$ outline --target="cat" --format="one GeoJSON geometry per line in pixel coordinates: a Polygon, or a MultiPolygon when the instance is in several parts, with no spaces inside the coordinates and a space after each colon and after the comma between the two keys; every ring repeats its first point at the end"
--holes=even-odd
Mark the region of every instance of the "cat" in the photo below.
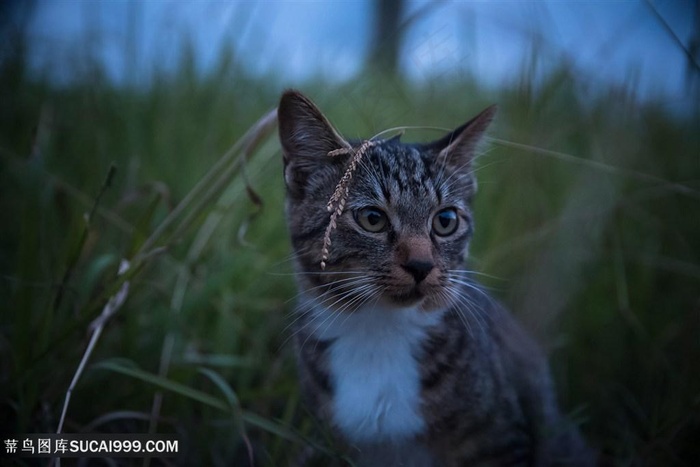
{"type": "Polygon", "coordinates": [[[403,144],[399,137],[348,143],[309,98],[292,89],[283,93],[278,109],[279,136],[283,152],[287,223],[295,256],[296,277],[301,297],[293,329],[302,390],[311,409],[338,437],[358,465],[436,467],[503,465],[541,466],[554,465],[593,465],[593,457],[576,429],[558,411],[545,356],[508,313],[473,281],[463,265],[474,230],[471,205],[477,187],[473,164],[479,141],[496,113],[492,106],[449,134],[427,144],[403,144]]]}

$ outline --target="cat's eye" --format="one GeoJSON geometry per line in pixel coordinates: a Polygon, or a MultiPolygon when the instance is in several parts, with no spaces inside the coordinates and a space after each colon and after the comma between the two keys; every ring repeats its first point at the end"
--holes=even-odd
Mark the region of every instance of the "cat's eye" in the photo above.
{"type": "Polygon", "coordinates": [[[388,223],[387,215],[384,212],[377,208],[371,207],[367,207],[359,210],[355,213],[356,222],[364,229],[372,233],[380,232],[385,229],[388,223]]]}
{"type": "Polygon", "coordinates": [[[456,210],[452,208],[448,208],[440,211],[433,217],[432,226],[434,232],[440,236],[447,236],[453,234],[457,229],[459,222],[458,216],[456,210]]]}

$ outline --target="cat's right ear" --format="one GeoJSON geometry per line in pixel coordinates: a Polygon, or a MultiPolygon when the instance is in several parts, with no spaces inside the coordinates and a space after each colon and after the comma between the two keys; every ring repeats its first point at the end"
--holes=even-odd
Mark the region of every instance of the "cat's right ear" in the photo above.
{"type": "Polygon", "coordinates": [[[494,118],[497,111],[497,105],[491,105],[469,121],[441,139],[427,145],[438,153],[437,160],[453,170],[471,174],[473,161],[476,155],[476,148],[483,137],[487,128],[494,118]]]}
{"type": "Polygon", "coordinates": [[[278,109],[279,137],[283,149],[285,182],[289,190],[293,192],[299,192],[303,187],[309,175],[325,165],[333,163],[328,153],[336,149],[352,147],[345,141],[311,100],[296,90],[288,90],[282,95],[278,109]]]}

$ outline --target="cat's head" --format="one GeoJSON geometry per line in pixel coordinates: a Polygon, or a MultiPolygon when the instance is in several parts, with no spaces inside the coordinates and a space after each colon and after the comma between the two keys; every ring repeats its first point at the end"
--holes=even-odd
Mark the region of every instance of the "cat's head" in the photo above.
{"type": "Polygon", "coordinates": [[[345,148],[358,148],[362,142],[350,143],[341,136],[313,103],[297,91],[288,91],[283,94],[278,110],[279,131],[284,157],[284,177],[287,190],[287,220],[295,255],[300,287],[327,307],[351,312],[364,305],[378,303],[388,308],[414,306],[427,310],[439,309],[454,301],[453,290],[464,278],[460,273],[473,231],[471,200],[476,190],[473,163],[477,144],[495,115],[495,107],[489,107],[474,118],[439,140],[423,144],[403,144],[397,138],[373,141],[363,154],[351,176],[343,212],[337,219],[333,229],[327,229],[332,218],[327,205],[353,157],[351,151],[335,151],[345,148]],[[331,232],[325,268],[321,267],[324,237],[331,232]],[[340,154],[329,156],[333,150],[340,154]]]}

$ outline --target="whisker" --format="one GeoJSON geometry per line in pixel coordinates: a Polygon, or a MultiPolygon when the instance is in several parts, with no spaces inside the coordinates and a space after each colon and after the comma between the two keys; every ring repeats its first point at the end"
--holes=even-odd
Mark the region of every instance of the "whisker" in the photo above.
{"type": "Polygon", "coordinates": [[[303,272],[299,272],[294,275],[307,275],[309,276],[316,275],[320,276],[327,275],[354,274],[359,275],[367,275],[369,271],[363,270],[357,271],[321,271],[313,272],[315,271],[303,272]]]}
{"type": "Polygon", "coordinates": [[[350,301],[345,304],[339,311],[345,311],[351,309],[351,312],[354,312],[360,309],[362,305],[366,300],[366,297],[371,296],[375,291],[377,287],[373,284],[369,284],[362,289],[358,291],[357,295],[350,301]],[[356,304],[357,302],[357,306],[354,306],[356,304]]]}
{"type": "Polygon", "coordinates": [[[481,288],[484,286],[477,285],[469,281],[463,280],[453,277],[449,277],[448,280],[449,282],[459,284],[479,293],[488,300],[490,301],[493,299],[481,288]]]}
{"type": "Polygon", "coordinates": [[[468,332],[469,336],[473,336],[473,331],[469,322],[469,321],[461,310],[460,307],[461,304],[459,298],[454,290],[450,288],[446,288],[445,293],[449,299],[452,304],[451,309],[458,317],[468,332]]]}
{"type": "Polygon", "coordinates": [[[443,127],[429,126],[419,126],[398,126],[386,129],[376,134],[369,139],[374,140],[382,135],[387,133],[396,131],[397,133],[402,134],[406,130],[411,130],[415,129],[422,130],[430,130],[448,133],[452,130],[443,127]]]}
{"type": "MultiPolygon", "coordinates": [[[[330,311],[330,313],[324,313],[326,315],[322,321],[315,327],[315,329],[308,333],[307,337],[301,345],[299,349],[303,349],[306,344],[311,337],[316,335],[321,326],[329,319],[338,313],[329,308],[325,310],[330,311]]],[[[318,317],[322,315],[321,313],[318,313],[312,322],[318,317]]],[[[312,323],[308,323],[309,325],[312,323]]]]}
{"type": "MultiPolygon", "coordinates": [[[[317,306],[323,307],[324,304],[335,298],[334,293],[341,289],[352,287],[362,283],[364,278],[346,278],[337,282],[348,281],[355,281],[342,284],[337,288],[329,290],[314,298],[310,298],[299,303],[295,308],[292,314],[295,318],[282,330],[284,332],[302,319],[306,317],[315,310],[317,306]]],[[[294,332],[284,341],[282,345],[286,344],[289,340],[302,331],[308,326],[318,319],[321,313],[317,313],[310,321],[306,323],[294,332]]],[[[297,293],[297,297],[305,295],[307,291],[297,293]]],[[[309,290],[324,287],[327,285],[321,285],[309,290]]],[[[343,294],[343,296],[354,292],[350,291],[343,294]]],[[[360,286],[365,288],[366,284],[360,286]]]]}
{"type": "Polygon", "coordinates": [[[307,295],[311,292],[320,289],[327,288],[329,289],[319,296],[320,297],[329,293],[349,287],[355,284],[360,285],[367,283],[373,279],[366,277],[350,277],[341,279],[325,284],[321,284],[299,292],[295,296],[285,302],[287,303],[296,299],[302,296],[307,295]]]}
{"type": "Polygon", "coordinates": [[[315,326],[301,346],[303,347],[312,335],[317,335],[320,329],[327,328],[346,310],[363,301],[366,297],[371,295],[375,287],[372,278],[366,277],[350,277],[309,289],[298,294],[302,296],[315,289],[326,287],[333,287],[316,297],[302,301],[295,309],[296,315],[291,323],[286,327],[285,331],[303,319],[303,324],[284,341],[283,345],[298,334],[311,326],[315,326]],[[345,302],[338,309],[334,308],[345,299],[345,302]],[[306,320],[309,314],[314,314],[310,320],[306,320]],[[319,310],[327,310],[325,313],[319,310]]]}
{"type": "MultiPolygon", "coordinates": [[[[466,308],[466,310],[469,314],[479,326],[481,331],[485,333],[485,328],[488,324],[484,320],[489,318],[489,316],[484,314],[482,308],[475,302],[473,298],[458,288],[448,287],[455,299],[466,308]]],[[[471,289],[480,292],[485,297],[490,300],[490,297],[481,290],[472,286],[471,289]]],[[[467,285],[471,286],[472,285],[467,283],[459,285],[467,285]]],[[[462,311],[460,307],[458,311],[462,311]]]]}
{"type": "MultiPolygon", "coordinates": [[[[366,302],[370,300],[374,297],[376,297],[375,302],[380,298],[382,293],[385,289],[375,285],[375,288],[367,295],[366,299],[359,303],[355,310],[356,311],[360,309],[366,302]]],[[[341,326],[345,324],[345,323],[350,317],[353,313],[346,313],[347,316],[345,318],[341,323],[341,326]]]]}
{"type": "MultiPolygon", "coordinates": [[[[295,319],[291,322],[284,328],[282,332],[283,334],[295,324],[300,320],[313,312],[312,307],[302,312],[296,313],[295,319]]],[[[278,352],[292,339],[300,332],[306,327],[303,326],[293,332],[282,342],[277,350],[278,352]]]]}
{"type": "Polygon", "coordinates": [[[454,270],[447,270],[448,273],[453,274],[476,275],[496,280],[502,281],[506,281],[506,279],[496,276],[473,270],[456,269],[454,270]]]}

